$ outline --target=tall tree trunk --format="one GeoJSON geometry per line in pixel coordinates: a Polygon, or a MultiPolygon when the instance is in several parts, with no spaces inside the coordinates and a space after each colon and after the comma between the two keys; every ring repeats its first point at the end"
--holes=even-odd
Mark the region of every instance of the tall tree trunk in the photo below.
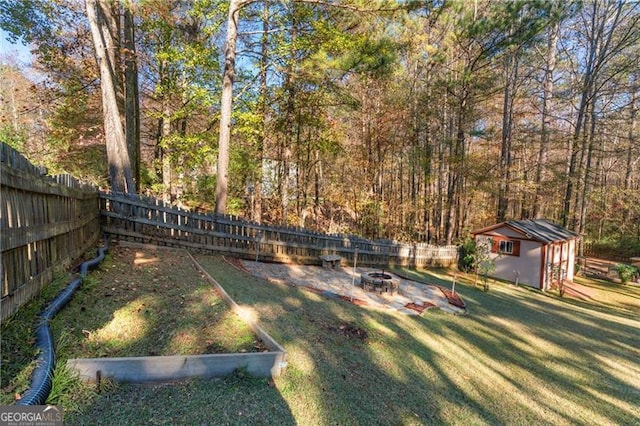
{"type": "Polygon", "coordinates": [[[18,112],[18,108],[16,100],[16,90],[15,83],[14,79],[9,79],[9,86],[7,91],[10,93],[11,103],[11,108],[12,124],[14,132],[18,133],[19,127],[18,112]]]}
{"type": "Polygon", "coordinates": [[[132,172],[136,187],[136,191],[139,191],[140,185],[140,124],[137,59],[135,43],[135,28],[131,9],[132,4],[128,2],[124,5],[123,22],[125,57],[125,132],[127,147],[128,147],[132,172]]]}
{"type": "Polygon", "coordinates": [[[100,72],[105,136],[107,151],[109,173],[112,190],[118,192],[135,193],[135,184],[132,173],[127,144],[119,112],[116,87],[117,81],[117,71],[115,61],[115,46],[113,35],[118,33],[118,29],[108,22],[115,22],[113,11],[109,8],[114,5],[106,0],[86,0],[85,3],[100,72]]]}
{"type": "Polygon", "coordinates": [[[518,74],[518,63],[517,52],[510,52],[505,59],[505,84],[503,98],[503,111],[500,164],[501,172],[501,183],[499,191],[497,215],[496,216],[497,222],[502,222],[506,220],[508,207],[511,197],[510,189],[512,158],[512,139],[514,99],[515,99],[518,74]]]}
{"type": "Polygon", "coordinates": [[[217,171],[217,178],[215,195],[216,213],[225,214],[227,210],[228,186],[229,155],[231,131],[231,119],[233,95],[233,87],[235,76],[235,61],[239,13],[245,2],[242,0],[230,0],[227,24],[227,30],[225,48],[225,61],[222,88],[220,115],[219,142],[218,150],[217,171]]]}
{"type": "Polygon", "coordinates": [[[559,20],[549,28],[545,66],[545,71],[543,85],[542,114],[542,120],[540,142],[540,147],[538,153],[538,160],[536,165],[535,180],[536,193],[533,208],[533,218],[540,218],[545,216],[545,208],[543,204],[543,198],[545,181],[544,171],[547,167],[549,140],[551,124],[551,112],[553,109],[554,70],[555,72],[557,53],[557,43],[560,32],[560,22],[559,20]]]}
{"type": "MultiPolygon", "coordinates": [[[[624,187],[624,196],[627,197],[627,192],[631,189],[634,164],[633,158],[634,154],[634,150],[637,146],[637,136],[636,132],[637,126],[637,104],[638,80],[637,74],[632,74],[630,78],[631,80],[631,95],[629,119],[628,145],[626,155],[624,187]]],[[[623,212],[623,221],[626,225],[630,218],[630,207],[625,205],[623,212]]]]}
{"type": "MultiPolygon", "coordinates": [[[[432,216],[431,211],[433,202],[432,187],[432,177],[433,153],[430,117],[426,117],[424,133],[424,148],[422,153],[423,159],[421,163],[423,184],[423,213],[422,217],[423,223],[424,241],[428,243],[432,242],[431,228],[432,224],[432,216]]],[[[431,98],[432,88],[430,82],[432,73],[428,73],[427,78],[427,97],[431,98]]]]}
{"type": "MultiPolygon", "coordinates": [[[[583,128],[590,107],[594,107],[593,98],[597,96],[596,82],[605,64],[619,51],[627,45],[632,45],[636,40],[635,32],[628,31],[619,39],[614,39],[614,35],[618,29],[623,10],[626,6],[624,2],[602,2],[594,1],[590,3],[591,13],[588,34],[587,60],[583,78],[581,98],[569,155],[567,179],[563,204],[562,219],[563,226],[568,226],[571,218],[576,216],[576,206],[572,204],[576,184],[579,184],[579,172],[578,159],[583,159],[586,140],[583,133],[583,128]]],[[[575,227],[577,223],[572,223],[570,227],[575,227]]]]}
{"type": "MultiPolygon", "coordinates": [[[[565,228],[570,225],[570,219],[572,212],[572,199],[574,196],[574,187],[577,183],[578,161],[581,151],[583,137],[582,130],[589,100],[592,94],[593,80],[593,70],[588,69],[585,71],[583,89],[580,105],[578,112],[574,133],[571,139],[570,150],[568,154],[567,173],[562,215],[562,224],[565,228]]],[[[576,224],[571,224],[572,227],[576,224]]]]}
{"type": "Polygon", "coordinates": [[[467,112],[468,101],[470,96],[468,88],[463,86],[461,90],[461,94],[456,115],[456,135],[452,153],[453,161],[450,173],[451,178],[448,193],[448,218],[445,227],[445,244],[451,245],[460,231],[459,227],[462,222],[462,201],[463,191],[465,187],[465,176],[466,170],[465,161],[466,153],[465,120],[467,112]]]}
{"type": "Polygon", "coordinates": [[[436,146],[437,150],[437,165],[438,167],[436,175],[437,198],[434,215],[435,242],[440,244],[444,241],[445,205],[445,183],[450,171],[446,164],[445,158],[446,154],[445,149],[445,141],[450,140],[452,131],[450,124],[449,115],[450,115],[448,101],[449,96],[446,92],[442,98],[442,133],[436,146]]]}
{"type": "Polygon", "coordinates": [[[316,150],[315,153],[314,178],[314,216],[319,219],[322,212],[321,211],[321,189],[323,178],[322,160],[321,159],[319,150],[316,150]]]}
{"type": "Polygon", "coordinates": [[[173,190],[172,185],[172,172],[170,151],[169,144],[169,138],[171,134],[171,110],[169,104],[169,100],[167,96],[163,96],[162,103],[163,112],[162,117],[162,142],[161,146],[162,168],[163,196],[163,201],[168,202],[172,202],[172,194],[173,190]]]}
{"type": "Polygon", "coordinates": [[[300,129],[296,117],[295,110],[297,93],[295,79],[296,53],[295,41],[297,37],[297,30],[296,9],[295,4],[292,4],[290,13],[291,19],[291,44],[285,74],[284,88],[286,95],[285,115],[284,124],[281,129],[283,133],[283,144],[282,155],[280,159],[282,164],[281,185],[281,214],[284,225],[288,224],[290,190],[289,185],[291,162],[293,154],[292,150],[294,145],[294,140],[298,140],[300,129]]]}
{"type": "MultiPolygon", "coordinates": [[[[580,210],[576,226],[576,232],[579,234],[583,234],[585,230],[586,216],[588,201],[587,197],[591,185],[591,167],[595,141],[596,116],[595,107],[595,98],[591,110],[590,125],[588,131],[588,144],[586,154],[585,164],[583,168],[582,189],[579,202],[580,210]]],[[[583,246],[580,242],[579,249],[579,255],[583,256],[583,246]]]]}
{"type": "Polygon", "coordinates": [[[256,174],[254,180],[254,195],[252,210],[252,218],[256,223],[261,223],[262,215],[262,191],[264,151],[267,140],[267,135],[268,131],[267,126],[267,94],[268,87],[267,74],[269,46],[268,45],[269,21],[270,17],[269,10],[269,3],[265,2],[263,6],[263,14],[262,16],[263,30],[261,41],[260,78],[260,133],[257,149],[257,160],[259,163],[256,169],[256,174]]]}

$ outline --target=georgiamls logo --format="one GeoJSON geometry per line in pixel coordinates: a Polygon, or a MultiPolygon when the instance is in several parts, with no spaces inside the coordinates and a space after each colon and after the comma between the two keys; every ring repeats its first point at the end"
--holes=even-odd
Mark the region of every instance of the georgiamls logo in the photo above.
{"type": "Polygon", "coordinates": [[[44,409],[43,414],[43,415],[48,412],[52,410],[53,410],[53,413],[50,414],[60,414],[60,410],[57,406],[49,405],[44,409]]]}
{"type": "Polygon", "coordinates": [[[18,426],[23,425],[37,426],[40,425],[55,426],[63,424],[63,416],[61,407],[50,405],[44,406],[0,406],[0,424],[5,424],[18,426]]]}

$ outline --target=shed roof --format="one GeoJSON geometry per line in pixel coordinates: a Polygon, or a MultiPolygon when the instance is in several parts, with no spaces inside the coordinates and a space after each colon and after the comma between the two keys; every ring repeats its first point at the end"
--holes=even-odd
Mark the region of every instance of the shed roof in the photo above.
{"type": "Polygon", "coordinates": [[[580,235],[545,219],[536,219],[534,220],[513,220],[500,223],[487,227],[473,231],[472,234],[482,234],[506,226],[522,234],[527,238],[544,243],[549,243],[568,240],[577,239],[580,235]]]}

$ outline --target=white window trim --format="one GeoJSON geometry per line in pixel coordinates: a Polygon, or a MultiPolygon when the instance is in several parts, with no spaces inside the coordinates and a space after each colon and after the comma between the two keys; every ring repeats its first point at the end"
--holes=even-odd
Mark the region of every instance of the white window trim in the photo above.
{"type": "Polygon", "coordinates": [[[513,241],[509,240],[503,240],[499,241],[498,249],[498,253],[507,254],[512,255],[513,253],[514,244],[513,241]]]}

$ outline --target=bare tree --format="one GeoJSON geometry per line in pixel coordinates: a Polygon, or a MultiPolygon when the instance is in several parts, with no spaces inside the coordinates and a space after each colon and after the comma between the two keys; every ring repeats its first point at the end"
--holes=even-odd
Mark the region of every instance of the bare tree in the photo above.
{"type": "Polygon", "coordinates": [[[594,1],[588,4],[589,7],[584,10],[583,21],[585,25],[587,43],[586,48],[586,60],[581,87],[581,95],[567,163],[567,178],[563,203],[562,220],[563,226],[569,226],[581,232],[583,227],[582,209],[584,186],[587,182],[589,171],[582,166],[587,159],[590,140],[589,135],[589,120],[596,120],[596,101],[603,86],[601,79],[607,80],[612,77],[606,75],[607,68],[616,58],[620,58],[628,48],[635,45],[640,37],[640,27],[637,12],[639,7],[638,3],[629,3],[611,0],[607,1],[594,1]]]}

